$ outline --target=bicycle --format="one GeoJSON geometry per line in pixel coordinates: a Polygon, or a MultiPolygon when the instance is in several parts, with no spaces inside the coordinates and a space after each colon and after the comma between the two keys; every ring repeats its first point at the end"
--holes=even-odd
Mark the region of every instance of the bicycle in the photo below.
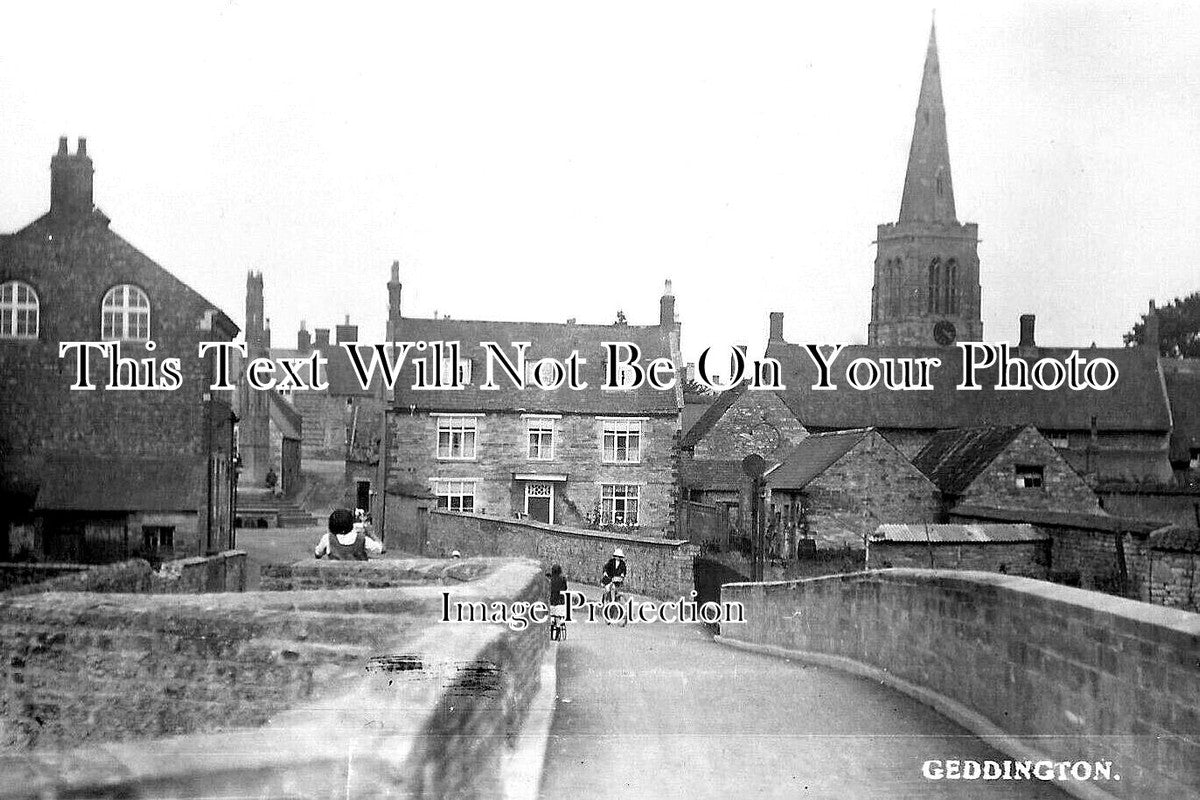
{"type": "Polygon", "coordinates": [[[567,632],[565,613],[561,614],[555,612],[555,607],[551,607],[549,632],[551,641],[565,641],[567,632]]]}
{"type": "Polygon", "coordinates": [[[613,576],[609,583],[605,587],[602,602],[603,614],[606,625],[616,624],[620,627],[624,627],[628,622],[628,616],[625,609],[621,605],[623,598],[619,588],[625,579],[621,576],[613,576]],[[611,608],[617,609],[610,615],[609,609],[611,608]],[[616,617],[615,622],[612,616],[616,617]]]}

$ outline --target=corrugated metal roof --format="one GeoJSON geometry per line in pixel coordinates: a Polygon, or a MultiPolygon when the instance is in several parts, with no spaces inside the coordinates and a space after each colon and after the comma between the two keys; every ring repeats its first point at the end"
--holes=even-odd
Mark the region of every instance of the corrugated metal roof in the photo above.
{"type": "Polygon", "coordinates": [[[1016,543],[1048,540],[1048,535],[1029,524],[886,524],[880,525],[872,536],[872,543],[890,542],[897,543],[980,543],[1003,542],[1016,543]]]}

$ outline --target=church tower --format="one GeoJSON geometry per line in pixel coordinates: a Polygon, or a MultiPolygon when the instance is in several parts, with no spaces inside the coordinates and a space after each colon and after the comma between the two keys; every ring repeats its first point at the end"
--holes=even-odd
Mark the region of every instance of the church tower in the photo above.
{"type": "Polygon", "coordinates": [[[953,191],[935,29],[931,28],[898,221],[877,226],[877,252],[868,340],[871,346],[950,346],[956,341],[982,340],[977,224],[957,221],[953,191]]]}

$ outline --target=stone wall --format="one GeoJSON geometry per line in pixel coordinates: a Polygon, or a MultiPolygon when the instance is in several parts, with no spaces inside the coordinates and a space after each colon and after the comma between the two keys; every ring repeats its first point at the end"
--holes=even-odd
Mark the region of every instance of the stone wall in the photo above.
{"type": "Polygon", "coordinates": [[[233,550],[206,557],[197,557],[162,563],[156,572],[146,560],[136,559],[91,568],[78,565],[0,565],[26,569],[31,566],[51,566],[47,572],[55,574],[38,582],[29,581],[9,588],[0,597],[58,592],[181,594],[195,594],[213,592],[244,592],[246,587],[246,552],[233,550]]]}
{"type": "Polygon", "coordinates": [[[1050,542],[935,543],[885,542],[869,543],[867,568],[886,568],[897,567],[930,569],[978,570],[1045,579],[1049,571],[1050,555],[1050,542]]]}
{"type": "Polygon", "coordinates": [[[1200,530],[1167,529],[1150,535],[1149,542],[1149,565],[1146,583],[1149,599],[1156,604],[1200,612],[1200,530]]]}
{"type": "Polygon", "coordinates": [[[799,533],[815,538],[818,548],[842,548],[863,549],[865,540],[882,523],[939,522],[941,512],[941,496],[936,487],[893,445],[877,431],[872,431],[842,457],[810,482],[803,490],[803,528],[799,533]]]}
{"type": "Polygon", "coordinates": [[[539,559],[546,567],[555,563],[560,564],[568,580],[598,583],[605,563],[617,546],[624,550],[628,567],[625,589],[630,592],[664,598],[689,597],[694,585],[693,562],[697,548],[686,541],[639,537],[492,517],[437,511],[430,513],[428,552],[446,554],[458,549],[463,556],[520,556],[539,559]]]}
{"type": "Polygon", "coordinates": [[[1119,798],[1190,797],[1200,793],[1200,616],[1025,578],[984,573],[897,569],[783,583],[725,585],[721,600],[743,602],[747,624],[727,627],[721,635],[729,640],[776,648],[883,680],[926,701],[1003,745],[1011,756],[1066,761],[1110,761],[1120,778],[1098,786],[1119,798]]]}
{"type": "Polygon", "coordinates": [[[693,454],[697,460],[715,459],[722,460],[740,459],[752,453],[768,456],[775,452],[784,452],[807,436],[807,431],[774,391],[754,390],[747,388],[694,447],[693,454]]]}
{"type": "Polygon", "coordinates": [[[598,514],[602,483],[640,485],[638,533],[674,536],[674,509],[678,471],[679,417],[663,415],[644,417],[641,423],[641,460],[636,463],[602,463],[601,418],[593,415],[564,414],[555,419],[553,459],[543,461],[528,459],[528,420],[518,412],[496,412],[477,417],[476,458],[469,460],[437,459],[437,415],[399,411],[388,415],[393,434],[389,450],[389,483],[414,483],[429,489],[433,479],[475,480],[474,510],[478,512],[506,516],[525,512],[526,480],[514,480],[514,474],[566,474],[566,480],[554,482],[554,523],[581,526],[588,517],[598,514]]]}
{"type": "Polygon", "coordinates": [[[88,570],[88,565],[61,563],[0,563],[0,593],[31,584],[38,584],[63,575],[73,574],[88,570]]]}
{"type": "MultiPolygon", "coordinates": [[[[389,562],[401,577],[424,574],[426,586],[166,597],[62,594],[0,600],[1,747],[0,798],[83,796],[494,797],[503,794],[501,769],[540,685],[540,668],[549,637],[538,625],[521,631],[490,624],[438,625],[443,591],[464,602],[532,600],[542,596],[545,584],[537,564],[495,560],[471,562],[389,562]],[[466,581],[449,573],[463,568],[478,576],[466,581]]],[[[354,572],[356,565],[337,563],[322,567],[354,572]]]]}

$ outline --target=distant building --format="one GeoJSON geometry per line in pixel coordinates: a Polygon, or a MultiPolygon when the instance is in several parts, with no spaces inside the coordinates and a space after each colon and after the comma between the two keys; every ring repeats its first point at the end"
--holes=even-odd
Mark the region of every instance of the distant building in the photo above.
{"type": "MultiPolygon", "coordinates": [[[[15,233],[0,238],[0,409],[0,558],[31,557],[44,560],[98,562],[140,554],[152,558],[196,556],[228,548],[232,542],[234,419],[228,398],[208,391],[214,371],[213,356],[197,358],[200,341],[231,341],[239,330],[223,312],[110,229],[108,217],[93,204],[93,164],[82,138],[73,154],[64,136],[51,162],[51,210],[15,233]],[[77,372],[73,357],[59,358],[59,343],[81,341],[117,342],[126,360],[179,358],[180,382],[178,389],[126,391],[105,389],[110,364],[97,355],[92,373],[95,391],[71,391],[77,372]]],[[[147,364],[130,365],[119,370],[128,381],[135,371],[149,380],[147,364]]]]}
{"type": "MultiPolygon", "coordinates": [[[[395,341],[459,341],[464,346],[459,371],[465,388],[413,391],[415,363],[449,380],[452,370],[450,363],[436,364],[429,351],[412,353],[398,383],[389,415],[388,484],[397,487],[426,487],[435,497],[436,507],[461,512],[528,518],[555,524],[580,525],[673,535],[682,389],[664,390],[648,387],[614,390],[603,388],[604,342],[632,342],[642,350],[642,361],[669,356],[679,365],[679,327],[669,286],[661,299],[658,325],[509,322],[409,318],[400,313],[400,285],[394,271],[390,291],[389,337],[395,341]],[[512,358],[514,342],[529,342],[526,378],[537,359],[564,359],[576,350],[588,362],[583,371],[587,389],[516,387],[497,370],[497,390],[481,390],[488,364],[479,343],[494,341],[512,358]]],[[[389,537],[396,531],[388,520],[389,537]]]]}
{"type": "Polygon", "coordinates": [[[750,480],[741,468],[742,459],[751,454],[758,454],[771,461],[798,444],[809,434],[775,392],[749,389],[749,383],[742,383],[722,393],[703,407],[703,411],[681,439],[680,487],[682,499],[715,507],[736,536],[747,536],[751,526],[750,480]]]}
{"type": "Polygon", "coordinates": [[[779,457],[779,463],[768,469],[763,479],[768,492],[768,526],[775,528],[773,554],[792,558],[806,542],[811,549],[846,548],[864,550],[867,538],[883,523],[941,521],[941,497],[937,486],[909,462],[908,458],[875,429],[868,428],[811,435],[779,457]]]}
{"type": "Polygon", "coordinates": [[[912,463],[938,487],[945,499],[947,513],[959,505],[1022,510],[1034,509],[1075,514],[1103,514],[1097,495],[1054,447],[1031,426],[985,427],[944,431],[938,434],[912,459],[912,463]]]}

